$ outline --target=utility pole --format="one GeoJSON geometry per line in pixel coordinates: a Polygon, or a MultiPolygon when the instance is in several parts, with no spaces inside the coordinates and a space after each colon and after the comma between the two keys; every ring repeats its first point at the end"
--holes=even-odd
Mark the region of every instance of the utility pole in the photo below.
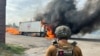
{"type": "Polygon", "coordinates": [[[6,15],[5,17],[6,13],[6,0],[0,0],[0,43],[5,43],[5,21],[6,15]]]}

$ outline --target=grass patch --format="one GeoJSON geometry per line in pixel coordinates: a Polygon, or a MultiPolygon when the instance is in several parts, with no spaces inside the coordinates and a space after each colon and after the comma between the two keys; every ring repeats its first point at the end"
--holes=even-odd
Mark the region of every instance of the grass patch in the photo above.
{"type": "Polygon", "coordinates": [[[3,55],[8,56],[6,55],[11,56],[13,55],[11,54],[23,54],[26,49],[21,46],[14,45],[4,44],[0,44],[0,55],[3,55]]]}

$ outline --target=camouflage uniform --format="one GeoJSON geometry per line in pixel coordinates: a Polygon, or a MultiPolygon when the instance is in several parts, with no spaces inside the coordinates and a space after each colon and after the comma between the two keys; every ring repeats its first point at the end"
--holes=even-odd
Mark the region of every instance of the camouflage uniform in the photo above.
{"type": "MultiPolygon", "coordinates": [[[[71,36],[71,30],[66,26],[60,26],[56,28],[55,32],[57,39],[58,37],[58,42],[56,43],[60,46],[58,47],[67,46],[73,46],[67,41],[70,36],[71,36]]],[[[57,50],[58,50],[56,46],[55,45],[51,45],[47,48],[45,56],[57,56],[57,50]]],[[[74,56],[82,56],[82,54],[81,49],[77,46],[75,45],[73,48],[73,52],[74,56]]]]}
{"type": "MultiPolygon", "coordinates": [[[[46,51],[46,55],[44,56],[58,56],[56,55],[57,51],[57,48],[53,45],[51,45],[51,47],[50,45],[46,51]]],[[[73,50],[74,56],[82,56],[82,54],[81,49],[77,46],[75,46],[73,50]]],[[[67,45],[71,45],[68,43],[64,44],[62,43],[58,43],[62,45],[61,46],[67,45]]]]}

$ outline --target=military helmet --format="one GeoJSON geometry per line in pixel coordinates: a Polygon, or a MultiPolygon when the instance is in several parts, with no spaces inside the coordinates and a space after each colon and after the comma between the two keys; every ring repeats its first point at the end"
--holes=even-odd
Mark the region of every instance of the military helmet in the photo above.
{"type": "Polygon", "coordinates": [[[60,26],[58,26],[55,30],[55,34],[57,38],[63,39],[67,39],[70,38],[71,34],[71,31],[69,27],[64,25],[60,26]]]}

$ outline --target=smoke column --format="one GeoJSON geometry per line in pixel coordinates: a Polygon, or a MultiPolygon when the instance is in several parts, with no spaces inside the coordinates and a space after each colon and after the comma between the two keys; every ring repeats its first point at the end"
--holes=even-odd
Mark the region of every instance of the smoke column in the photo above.
{"type": "Polygon", "coordinates": [[[65,25],[70,27],[72,31],[73,34],[79,33],[80,31],[86,28],[90,29],[94,28],[94,25],[98,24],[97,21],[100,22],[100,0],[87,0],[86,5],[85,3],[85,8],[83,10],[77,11],[76,6],[74,3],[76,1],[72,0],[53,0],[53,1],[49,3],[45,12],[43,15],[43,18],[42,16],[41,20],[45,20],[45,22],[53,26],[54,29],[59,26],[61,25],[65,25]]]}

